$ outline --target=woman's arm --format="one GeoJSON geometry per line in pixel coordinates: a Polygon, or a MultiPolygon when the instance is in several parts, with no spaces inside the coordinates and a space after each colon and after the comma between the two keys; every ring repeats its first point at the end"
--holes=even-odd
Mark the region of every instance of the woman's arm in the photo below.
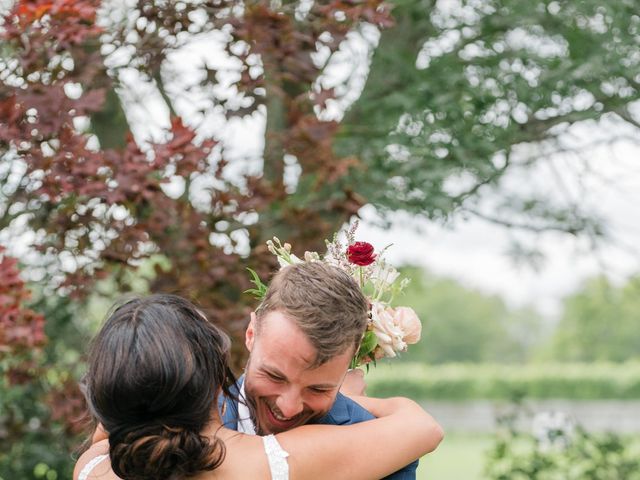
{"type": "Polygon", "coordinates": [[[402,402],[408,399],[401,397],[392,398],[386,399],[382,399],[364,396],[351,395],[350,398],[368,411],[377,418],[385,417],[394,414],[402,409],[402,402]]]}
{"type": "Polygon", "coordinates": [[[277,437],[285,450],[289,452],[290,480],[309,478],[326,478],[352,480],[379,479],[396,471],[416,459],[434,450],[443,438],[443,431],[436,421],[416,403],[406,398],[376,399],[359,397],[355,399],[372,413],[380,418],[348,426],[308,425],[280,434],[277,437]]]}
{"type": "Polygon", "coordinates": [[[366,394],[366,389],[367,385],[364,379],[364,371],[361,369],[352,369],[347,372],[340,388],[340,393],[348,397],[365,396],[366,394]]]}

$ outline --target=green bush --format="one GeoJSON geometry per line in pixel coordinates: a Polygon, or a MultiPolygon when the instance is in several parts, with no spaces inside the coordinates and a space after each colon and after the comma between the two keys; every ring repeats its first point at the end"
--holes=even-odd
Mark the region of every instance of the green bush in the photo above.
{"type": "Polygon", "coordinates": [[[517,403],[512,410],[497,419],[499,427],[493,447],[489,451],[485,470],[486,478],[495,480],[640,480],[640,458],[637,451],[637,445],[629,439],[613,433],[598,434],[585,431],[580,425],[575,425],[568,417],[548,416],[544,419],[538,419],[537,426],[530,431],[521,429],[523,418],[536,423],[536,418],[532,417],[525,404],[517,403]]]}
{"type": "Polygon", "coordinates": [[[482,399],[507,400],[516,397],[535,399],[549,399],[556,398],[582,400],[603,399],[640,399],[640,363],[554,364],[526,365],[455,364],[433,366],[422,364],[397,362],[380,364],[367,375],[368,394],[374,396],[385,396],[402,395],[417,399],[466,400],[482,399]]]}
{"type": "Polygon", "coordinates": [[[38,294],[34,308],[47,317],[46,332],[49,340],[36,366],[39,375],[22,385],[11,385],[6,375],[0,375],[0,480],[27,479],[59,480],[71,478],[75,461],[74,453],[84,439],[82,424],[83,403],[79,401],[76,383],[83,369],[81,354],[90,336],[86,325],[78,326],[73,319],[77,317],[84,318],[83,312],[71,300],[51,295],[38,294]]]}

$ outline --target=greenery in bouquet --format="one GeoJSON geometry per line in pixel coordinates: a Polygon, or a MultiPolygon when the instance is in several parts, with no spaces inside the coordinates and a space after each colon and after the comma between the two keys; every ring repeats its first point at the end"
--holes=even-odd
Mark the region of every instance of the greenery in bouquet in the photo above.
{"type": "MultiPolygon", "coordinates": [[[[334,234],[332,241],[326,241],[327,250],[324,255],[307,251],[301,258],[292,253],[292,246],[288,243],[283,243],[276,237],[266,242],[269,251],[275,255],[281,268],[298,263],[321,261],[337,267],[351,275],[361,288],[370,305],[369,322],[360,346],[351,363],[351,368],[371,364],[382,358],[392,358],[407,350],[408,345],[418,343],[421,335],[421,322],[414,310],[405,306],[392,306],[396,297],[408,285],[409,279],[401,277],[399,272],[382,257],[388,246],[377,253],[371,243],[355,240],[358,222],[354,222],[351,228],[345,233],[346,243],[342,242],[338,233],[334,234]]],[[[249,269],[255,288],[246,291],[261,300],[266,296],[267,287],[253,270],[249,269]]]]}

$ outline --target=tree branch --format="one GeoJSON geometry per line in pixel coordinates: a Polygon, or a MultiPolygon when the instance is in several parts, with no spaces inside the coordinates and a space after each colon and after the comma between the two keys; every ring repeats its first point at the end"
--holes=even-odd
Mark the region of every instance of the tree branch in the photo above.
{"type": "Polygon", "coordinates": [[[511,221],[484,213],[476,209],[467,207],[461,207],[462,210],[479,218],[494,224],[509,228],[523,230],[538,233],[543,233],[551,231],[556,231],[570,234],[576,237],[584,228],[584,226],[556,224],[536,225],[511,221]]]}

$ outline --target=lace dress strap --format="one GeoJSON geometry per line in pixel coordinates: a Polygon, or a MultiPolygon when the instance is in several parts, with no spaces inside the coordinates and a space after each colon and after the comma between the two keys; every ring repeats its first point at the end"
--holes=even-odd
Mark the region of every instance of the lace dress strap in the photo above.
{"type": "Polygon", "coordinates": [[[280,445],[274,435],[267,435],[262,438],[270,469],[272,480],[289,480],[289,468],[287,458],[289,455],[280,445]]]}
{"type": "Polygon", "coordinates": [[[81,471],[79,475],[78,480],[87,480],[89,475],[95,466],[96,466],[104,460],[109,457],[108,453],[103,455],[100,455],[94,458],[85,465],[81,471]]]}

